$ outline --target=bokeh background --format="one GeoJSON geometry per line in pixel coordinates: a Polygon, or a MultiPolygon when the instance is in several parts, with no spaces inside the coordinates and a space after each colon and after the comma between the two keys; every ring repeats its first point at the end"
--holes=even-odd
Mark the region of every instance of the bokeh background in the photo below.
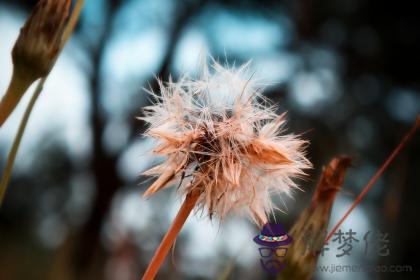
{"type": "MultiPolygon", "coordinates": [[[[289,130],[304,135],[311,143],[307,154],[315,166],[294,199],[277,199],[278,204],[287,214],[276,211],[276,219],[288,228],[308,204],[315,183],[324,165],[336,154],[349,154],[355,159],[333,208],[331,226],[340,218],[365,184],[414,122],[420,111],[420,82],[419,78],[420,20],[415,7],[407,2],[344,0],[249,1],[163,0],[87,0],[77,30],[53,70],[31,116],[17,159],[9,190],[0,212],[0,279],[105,279],[112,280],[139,279],[179,207],[181,200],[171,188],[147,200],[140,197],[150,183],[140,173],[159,161],[151,155],[152,141],[141,136],[145,124],[135,118],[141,114],[140,108],[149,103],[143,87],[156,88],[155,76],[167,79],[170,73],[176,78],[183,73],[196,74],[200,52],[206,52],[222,62],[238,65],[251,59],[257,75],[267,83],[266,95],[278,103],[281,111],[288,111],[289,130]]],[[[337,258],[333,249],[320,259],[320,264],[389,264],[412,265],[412,273],[341,272],[333,274],[317,271],[315,279],[418,279],[420,221],[418,217],[420,154],[419,136],[417,134],[341,228],[356,231],[361,242],[354,247],[351,256],[337,258]],[[386,257],[363,255],[363,234],[370,230],[380,230],[389,234],[390,255],[386,257]]],[[[259,230],[242,216],[233,216],[221,222],[199,214],[189,219],[177,241],[172,257],[159,272],[158,279],[222,279],[223,274],[230,279],[270,279],[260,266],[258,251],[252,240],[259,230]]],[[[12,71],[10,51],[27,16],[36,1],[16,1],[0,0],[0,93],[6,90],[12,71]]],[[[0,165],[2,169],[29,95],[27,94],[17,109],[0,131],[0,165]]]]}

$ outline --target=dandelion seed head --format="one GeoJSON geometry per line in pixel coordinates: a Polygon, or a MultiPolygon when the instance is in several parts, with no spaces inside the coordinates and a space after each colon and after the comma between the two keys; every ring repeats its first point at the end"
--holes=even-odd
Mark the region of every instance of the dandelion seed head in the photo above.
{"type": "Polygon", "coordinates": [[[291,134],[284,134],[285,115],[276,115],[277,107],[262,95],[262,88],[253,77],[249,62],[237,68],[225,67],[214,61],[209,70],[205,65],[199,78],[182,77],[176,83],[170,79],[166,84],[159,80],[159,93],[150,92],[154,103],[144,108],[144,116],[140,118],[148,123],[149,127],[145,134],[158,140],[158,144],[154,150],[154,154],[166,156],[166,160],[161,164],[150,169],[144,174],[159,177],[145,193],[146,197],[165,187],[178,184],[180,194],[186,195],[194,191],[201,193],[196,207],[207,210],[211,218],[214,215],[222,219],[231,211],[245,211],[256,224],[263,225],[268,221],[267,216],[274,208],[271,197],[273,193],[291,196],[294,189],[299,189],[294,179],[305,175],[304,170],[312,166],[305,156],[304,148],[307,142],[291,134]]]}

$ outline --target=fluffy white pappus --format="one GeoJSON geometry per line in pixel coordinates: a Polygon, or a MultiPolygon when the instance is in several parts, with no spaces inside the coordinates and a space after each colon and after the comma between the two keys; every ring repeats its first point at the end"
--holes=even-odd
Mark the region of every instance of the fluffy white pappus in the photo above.
{"type": "Polygon", "coordinates": [[[214,61],[209,72],[206,65],[199,80],[184,76],[177,83],[170,80],[165,84],[159,80],[160,93],[150,92],[154,100],[153,104],[144,108],[144,116],[140,118],[148,123],[149,127],[145,134],[158,140],[159,145],[153,150],[155,154],[168,157],[163,163],[148,170],[144,174],[159,177],[146,192],[145,196],[150,195],[167,186],[177,184],[180,192],[184,195],[194,192],[201,193],[196,206],[200,209],[206,209],[211,217],[215,215],[223,219],[231,210],[239,211],[245,210],[253,221],[259,225],[264,225],[268,220],[267,215],[275,208],[270,197],[273,192],[283,195],[291,195],[293,190],[299,188],[293,179],[305,176],[304,170],[311,167],[304,150],[307,142],[294,135],[284,133],[285,114],[276,115],[276,106],[262,95],[262,90],[252,77],[248,63],[236,69],[224,67],[214,61]]]}

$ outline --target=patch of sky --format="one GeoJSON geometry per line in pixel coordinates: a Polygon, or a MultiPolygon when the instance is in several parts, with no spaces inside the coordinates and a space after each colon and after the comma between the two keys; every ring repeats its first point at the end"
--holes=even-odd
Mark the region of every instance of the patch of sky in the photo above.
{"type": "Polygon", "coordinates": [[[120,33],[135,33],[156,26],[169,27],[173,20],[174,10],[176,7],[176,2],[169,0],[130,0],[124,2],[117,14],[115,19],[113,28],[115,28],[120,33]]]}
{"type": "Polygon", "coordinates": [[[160,28],[154,27],[137,34],[126,34],[126,36],[120,36],[112,39],[106,51],[104,60],[103,91],[102,101],[105,111],[110,114],[122,115],[133,105],[133,98],[146,98],[146,94],[141,87],[144,81],[149,78],[158,71],[159,63],[162,59],[167,42],[165,32],[160,28]]]}
{"type": "Polygon", "coordinates": [[[180,75],[186,74],[187,75],[193,75],[199,73],[200,67],[201,56],[208,54],[207,40],[199,28],[191,27],[184,32],[175,50],[174,58],[173,63],[175,71],[180,75]]]}
{"type": "Polygon", "coordinates": [[[420,114],[420,95],[418,91],[413,90],[409,89],[404,89],[401,88],[393,90],[390,94],[386,99],[386,107],[390,115],[395,119],[402,122],[411,123],[415,121],[417,115],[420,114]]]}
{"type": "Polygon", "coordinates": [[[152,154],[152,151],[156,143],[156,141],[150,138],[144,138],[138,140],[134,142],[124,150],[122,154],[119,159],[117,167],[120,174],[123,178],[130,182],[135,181],[139,176],[143,172],[150,167],[160,159],[152,154]]]}
{"type": "Polygon", "coordinates": [[[200,55],[203,53],[212,55],[223,54],[223,57],[215,57],[216,60],[223,64],[233,58],[240,59],[234,63],[236,66],[251,59],[252,63],[251,69],[255,70],[255,77],[268,86],[284,82],[292,75],[296,67],[298,60],[296,56],[286,50],[279,52],[279,48],[283,48],[287,45],[292,33],[292,29],[286,18],[282,16],[276,21],[270,19],[256,14],[245,14],[232,11],[228,9],[211,8],[197,19],[197,23],[193,22],[190,27],[186,29],[176,49],[174,61],[174,68],[179,75],[183,73],[194,74],[199,71],[200,61],[200,55]],[[214,53],[207,53],[210,51],[214,53]]]}
{"type": "MultiPolygon", "coordinates": [[[[335,234],[326,247],[330,250],[325,250],[325,254],[319,258],[318,266],[339,266],[366,265],[366,261],[362,258],[364,250],[363,236],[375,226],[369,219],[366,211],[362,205],[358,205],[340,228],[344,234],[351,230],[356,233],[355,238],[359,240],[359,242],[353,241],[353,247],[350,252],[350,256],[346,255],[339,257],[336,256],[343,253],[342,249],[337,249],[340,245],[338,240],[332,241],[338,237],[335,234]]],[[[350,206],[353,200],[342,196],[343,195],[338,195],[331,212],[331,217],[328,230],[331,230],[332,228],[344,214],[345,212],[350,206]]],[[[363,271],[357,272],[353,271],[331,274],[331,272],[316,271],[317,278],[322,279],[329,279],[344,280],[357,278],[358,279],[370,279],[368,274],[363,271]]],[[[344,235],[345,239],[348,235],[344,235]]]]}
{"type": "Polygon", "coordinates": [[[341,59],[333,50],[321,47],[309,46],[304,46],[304,56],[298,65],[298,69],[294,76],[290,79],[290,85],[291,93],[290,97],[296,108],[310,114],[316,114],[325,109],[328,105],[332,104],[339,99],[342,93],[340,75],[342,67],[342,63],[341,59]]]}
{"type": "Polygon", "coordinates": [[[165,0],[144,0],[142,1],[126,1],[117,12],[112,27],[113,32],[105,52],[104,58],[101,71],[101,82],[103,91],[102,100],[102,104],[105,110],[111,117],[123,115],[132,110],[134,105],[138,106],[139,102],[145,99],[146,95],[142,89],[144,82],[152,77],[158,70],[167,46],[168,31],[172,22],[174,5],[173,1],[165,0]]]}
{"type": "Polygon", "coordinates": [[[301,71],[294,76],[291,81],[291,99],[298,107],[300,109],[309,113],[317,113],[328,104],[336,100],[338,93],[337,89],[338,87],[338,82],[335,73],[328,69],[321,70],[316,70],[312,72],[307,72],[301,71]]]}
{"type": "Polygon", "coordinates": [[[247,58],[256,53],[269,52],[288,43],[291,35],[291,29],[289,25],[285,23],[280,25],[278,21],[274,21],[262,16],[255,14],[240,12],[224,9],[213,9],[208,9],[210,10],[202,15],[202,25],[205,29],[206,34],[209,39],[215,46],[219,53],[233,54],[247,58]]]}
{"type": "Polygon", "coordinates": [[[80,20],[81,24],[81,31],[84,35],[83,39],[92,44],[99,41],[99,35],[105,30],[103,30],[105,23],[105,16],[107,12],[107,7],[106,2],[108,1],[102,0],[96,0],[94,1],[86,1],[82,12],[80,20]]]}

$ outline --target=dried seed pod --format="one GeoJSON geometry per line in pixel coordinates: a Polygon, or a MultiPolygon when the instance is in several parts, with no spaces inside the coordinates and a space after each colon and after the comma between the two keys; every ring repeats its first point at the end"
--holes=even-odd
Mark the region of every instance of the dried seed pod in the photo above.
{"type": "Polygon", "coordinates": [[[40,0],[35,7],[22,29],[12,51],[12,58],[16,74],[33,82],[37,79],[46,76],[51,69],[56,59],[62,43],[62,37],[66,21],[69,15],[71,0],[40,0]]]}
{"type": "Polygon", "coordinates": [[[55,62],[59,52],[62,47],[62,39],[66,21],[69,15],[71,0],[41,0],[37,4],[25,24],[21,29],[20,34],[16,42],[12,51],[12,60],[14,65],[12,77],[9,86],[0,103],[0,126],[2,126],[19,102],[21,98],[28,88],[33,83],[38,79],[47,76],[55,62]]]}
{"type": "Polygon", "coordinates": [[[341,190],[347,168],[351,165],[351,158],[347,156],[337,156],[331,160],[329,164],[324,168],[323,173],[318,183],[310,205],[302,213],[291,229],[290,234],[294,240],[288,252],[286,259],[287,264],[285,270],[280,273],[278,279],[286,280],[293,279],[313,279],[313,275],[319,255],[323,247],[327,228],[330,218],[330,214],[337,192],[341,190]]]}

